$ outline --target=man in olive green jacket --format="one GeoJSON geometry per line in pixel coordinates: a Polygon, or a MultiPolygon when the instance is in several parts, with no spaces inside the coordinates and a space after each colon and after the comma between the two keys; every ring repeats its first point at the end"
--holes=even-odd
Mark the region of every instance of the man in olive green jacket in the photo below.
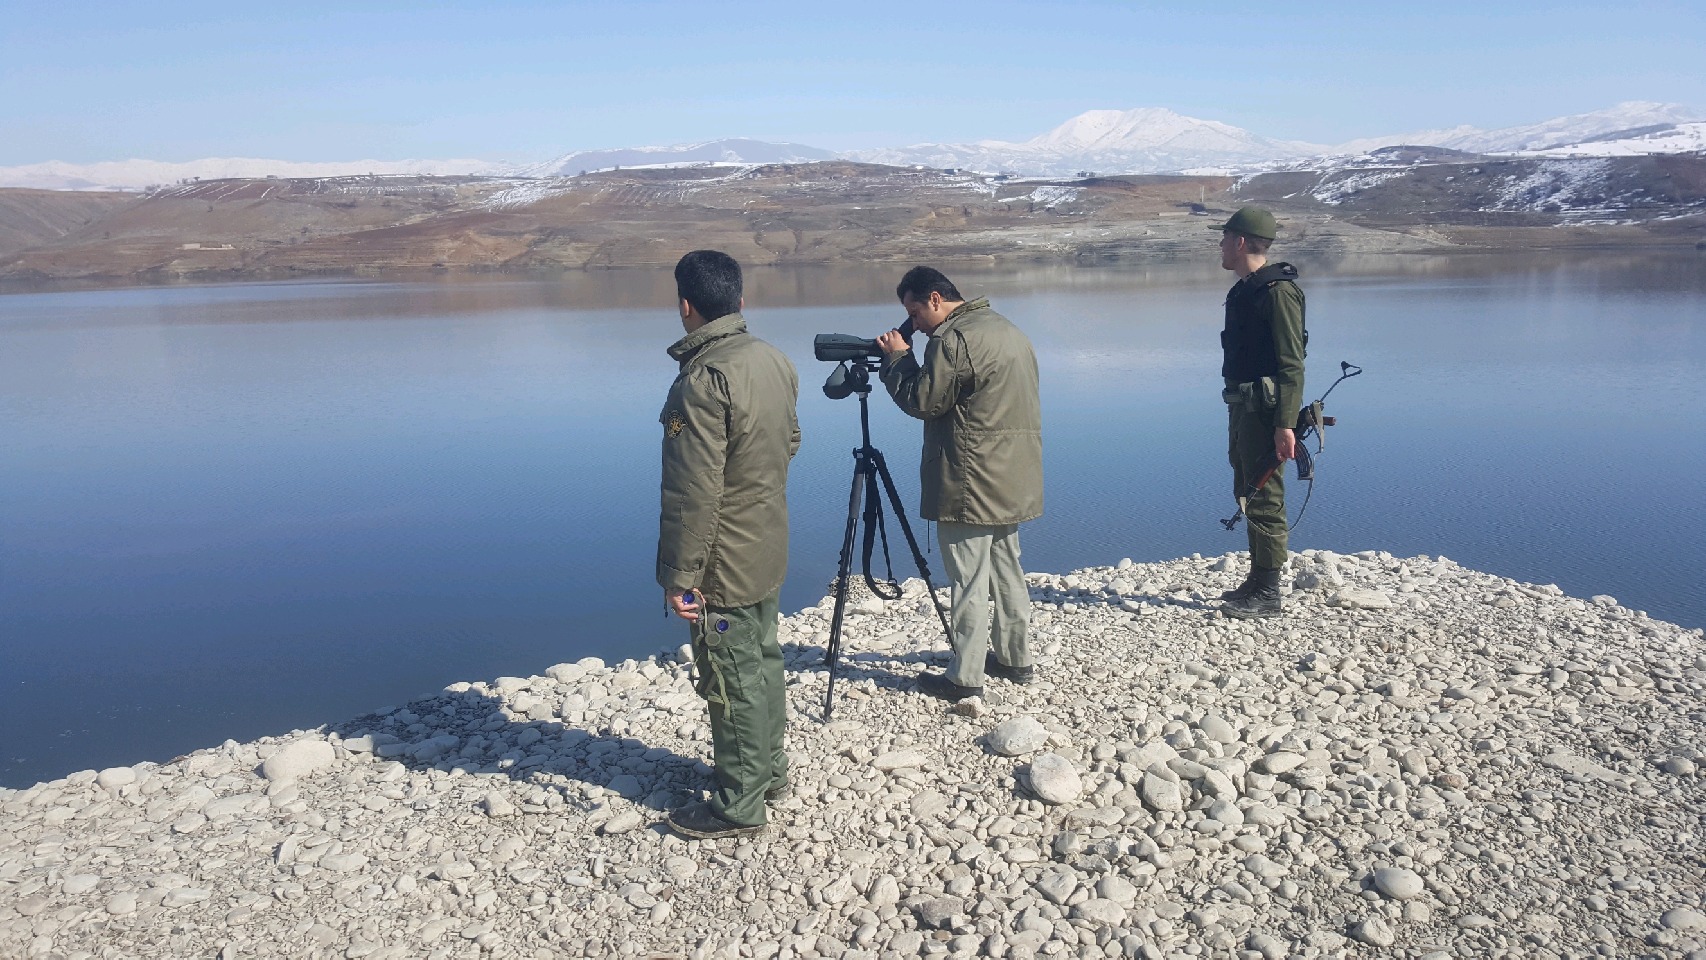
{"type": "Polygon", "coordinates": [[[1287,559],[1289,525],[1284,500],[1284,463],[1296,456],[1294,428],[1303,402],[1306,339],[1304,294],[1295,282],[1299,272],[1287,262],[1268,263],[1267,254],[1279,228],[1270,211],[1245,206],[1221,226],[1221,266],[1239,276],[1225,300],[1225,323],[1221,336],[1223,351],[1223,396],[1229,408],[1229,458],[1234,474],[1234,490],[1244,509],[1252,567],[1243,585],[1222,595],[1224,616],[1246,619],[1281,614],[1280,571],[1287,559]],[[1252,492],[1249,487],[1277,460],[1279,467],[1260,490],[1252,492]]]}
{"type": "Polygon", "coordinates": [[[663,428],[661,505],[656,577],[670,610],[691,623],[698,692],[708,701],[717,783],[709,801],[671,812],[671,828],[691,838],[716,838],[757,832],[767,822],[766,801],[783,796],[787,786],[787,759],[783,747],[785,700],[782,655],[777,641],[778,599],[788,560],[787,472],[801,440],[796,413],[797,375],[788,358],[745,330],[740,267],[727,253],[696,250],[684,256],[675,269],[681,321],[688,334],[668,349],[680,368],[659,418],[663,428]]]}
{"type": "Polygon", "coordinates": [[[879,376],[902,411],[925,422],[921,465],[922,517],[938,522],[938,539],[952,584],[953,661],[945,675],[921,675],[920,690],[951,701],[981,694],[986,674],[1028,684],[1034,671],[1026,635],[1030,612],[1029,592],[1020,563],[1018,524],[1043,514],[1043,494],[1039,381],[1036,357],[1027,336],[981,298],[967,303],[953,284],[936,269],[920,266],[908,271],[896,290],[916,330],[931,337],[921,365],[898,330],[877,338],[885,356],[879,376]]]}

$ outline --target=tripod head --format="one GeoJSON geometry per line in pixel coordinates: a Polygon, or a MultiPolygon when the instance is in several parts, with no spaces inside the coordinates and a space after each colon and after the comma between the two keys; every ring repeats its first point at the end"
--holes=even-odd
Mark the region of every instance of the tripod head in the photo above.
{"type": "Polygon", "coordinates": [[[827,379],[822,388],[825,395],[831,399],[843,399],[854,394],[859,394],[862,400],[871,392],[870,374],[881,368],[879,359],[866,357],[860,357],[840,362],[827,379]]]}
{"type": "MultiPolygon", "coordinates": [[[[814,339],[814,356],[821,361],[838,362],[837,367],[823,385],[824,394],[831,399],[842,399],[857,393],[863,398],[870,393],[870,373],[880,370],[883,353],[876,340],[845,334],[819,334],[814,339]]],[[[896,329],[910,348],[914,334],[914,327],[910,317],[896,329]]]]}

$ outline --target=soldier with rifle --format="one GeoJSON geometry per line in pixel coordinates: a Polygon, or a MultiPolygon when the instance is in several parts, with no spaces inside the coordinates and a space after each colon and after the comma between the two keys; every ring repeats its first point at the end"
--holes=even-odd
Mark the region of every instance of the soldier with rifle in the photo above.
{"type": "Polygon", "coordinates": [[[1303,404],[1306,339],[1304,295],[1296,282],[1298,270],[1287,262],[1268,263],[1267,254],[1279,227],[1270,211],[1245,206],[1219,227],[1221,266],[1240,277],[1227,294],[1221,343],[1223,350],[1223,398],[1228,406],[1229,459],[1233,469],[1235,495],[1248,519],[1247,532],[1251,558],[1250,573],[1240,586],[1223,594],[1222,614],[1241,619],[1278,616],[1281,612],[1280,573],[1287,560],[1288,534],[1283,471],[1268,469],[1297,457],[1298,438],[1293,428],[1303,404]]]}

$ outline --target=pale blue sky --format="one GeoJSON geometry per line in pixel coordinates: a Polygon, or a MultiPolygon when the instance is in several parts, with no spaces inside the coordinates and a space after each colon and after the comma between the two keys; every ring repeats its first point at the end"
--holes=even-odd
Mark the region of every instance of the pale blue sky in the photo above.
{"type": "Polygon", "coordinates": [[[656,0],[620,4],[296,1],[276,4],[0,1],[0,164],[247,156],[289,160],[456,158],[536,160],[579,149],[678,143],[741,135],[841,149],[936,141],[1030,138],[1086,109],[1160,106],[1274,137],[1325,143],[1465,123],[1490,129],[1641,99],[1706,106],[1706,5],[1695,3],[1344,3],[1295,5],[981,2],[837,4],[656,0]]]}

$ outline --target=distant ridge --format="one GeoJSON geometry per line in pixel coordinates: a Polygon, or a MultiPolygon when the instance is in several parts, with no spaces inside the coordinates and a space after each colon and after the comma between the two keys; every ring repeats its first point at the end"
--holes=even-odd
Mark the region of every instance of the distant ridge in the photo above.
{"type": "Polygon", "coordinates": [[[517,168],[514,173],[524,176],[572,176],[585,171],[624,167],[696,163],[756,164],[805,162],[837,159],[838,155],[829,151],[794,143],[774,143],[749,139],[735,138],[688,145],[583,151],[571,153],[540,163],[517,168]]]}
{"type": "Polygon", "coordinates": [[[1469,153],[1562,156],[1612,156],[1695,152],[1706,148],[1706,114],[1682,105],[1632,100],[1602,110],[1490,131],[1464,126],[1353,140],[1333,146],[1265,137],[1222,122],[1189,117],[1162,107],[1087,111],[1032,139],[1016,142],[931,143],[839,153],[802,144],[735,138],[692,144],[578,151],[540,162],[523,164],[466,159],[326,162],[299,162],[246,158],[215,158],[173,163],[137,159],[80,165],[55,161],[0,169],[0,186],[61,190],[132,190],[196,179],[345,177],[366,175],[405,176],[561,177],[610,168],[707,164],[753,165],[850,159],[874,163],[1067,178],[1079,174],[1238,174],[1266,170],[1334,166],[1391,146],[1436,147],[1469,153]]]}
{"type": "Polygon", "coordinates": [[[1648,101],[1627,101],[1603,110],[1555,118],[1534,124],[1516,126],[1488,131],[1469,126],[1353,140],[1333,148],[1335,153],[1359,153],[1386,146],[1399,145],[1439,146],[1476,153],[1507,153],[1558,148],[1602,138],[1607,135],[1644,128],[1665,127],[1706,119],[1700,112],[1679,104],[1667,104],[1648,101]]]}
{"type": "Polygon", "coordinates": [[[210,158],[181,162],[165,162],[137,159],[78,165],[56,161],[13,167],[0,167],[0,186],[60,190],[137,190],[153,185],[168,185],[188,179],[266,178],[303,178],[378,175],[449,176],[492,174],[496,170],[492,162],[475,160],[436,160],[295,162],[250,158],[210,158]]]}

